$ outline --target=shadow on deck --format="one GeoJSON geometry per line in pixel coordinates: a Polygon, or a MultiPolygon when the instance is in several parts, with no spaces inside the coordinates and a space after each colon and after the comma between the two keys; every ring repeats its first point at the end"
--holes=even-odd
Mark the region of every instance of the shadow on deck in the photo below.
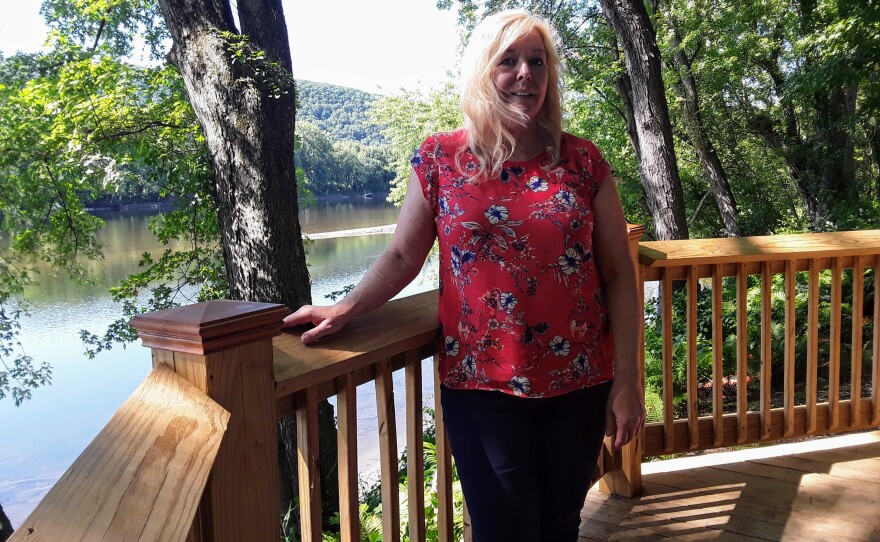
{"type": "Polygon", "coordinates": [[[595,487],[591,490],[582,513],[581,540],[686,540],[859,541],[880,541],[880,430],[744,450],[709,454],[643,464],[644,496],[631,499],[600,493],[595,487]]]}

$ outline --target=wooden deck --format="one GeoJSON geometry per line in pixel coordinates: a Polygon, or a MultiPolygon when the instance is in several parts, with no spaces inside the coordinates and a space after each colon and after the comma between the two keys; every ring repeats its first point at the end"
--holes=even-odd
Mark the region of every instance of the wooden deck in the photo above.
{"type": "Polygon", "coordinates": [[[880,431],[868,432],[731,452],[715,453],[643,464],[644,496],[632,499],[602,494],[594,487],[589,494],[582,513],[581,540],[657,540],[814,541],[855,542],[880,541],[880,431]]]}

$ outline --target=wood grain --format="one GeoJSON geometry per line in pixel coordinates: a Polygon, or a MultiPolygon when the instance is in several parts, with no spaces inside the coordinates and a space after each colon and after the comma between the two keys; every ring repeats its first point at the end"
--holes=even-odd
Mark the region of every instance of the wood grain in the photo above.
{"type": "Polygon", "coordinates": [[[818,381],[818,351],[819,337],[818,333],[819,321],[819,272],[817,260],[812,259],[809,264],[807,304],[808,302],[807,345],[806,390],[807,418],[807,434],[814,434],[817,430],[816,412],[818,381]]]}
{"type": "Polygon", "coordinates": [[[406,396],[407,492],[410,541],[425,542],[426,538],[425,513],[425,482],[423,428],[423,414],[422,373],[421,358],[413,352],[407,352],[406,357],[405,374],[406,396]]]}
{"type": "Polygon", "coordinates": [[[694,267],[688,267],[686,311],[687,357],[686,363],[687,393],[686,403],[687,407],[687,417],[690,429],[689,440],[692,447],[697,447],[699,438],[697,421],[699,417],[698,402],[698,373],[697,369],[698,353],[697,349],[698,311],[698,296],[699,286],[694,267]]]}
{"type": "Polygon", "coordinates": [[[435,410],[436,416],[435,420],[436,442],[436,478],[438,507],[437,518],[437,527],[440,540],[453,540],[453,507],[452,484],[452,463],[451,450],[448,437],[443,420],[442,413],[439,373],[437,366],[440,358],[435,354],[434,361],[435,389],[435,410]]]}
{"type": "Polygon", "coordinates": [[[812,541],[861,542],[880,539],[880,526],[877,522],[877,497],[880,484],[880,431],[823,439],[816,439],[790,444],[653,462],[645,465],[644,481],[645,493],[637,499],[626,499],[590,492],[582,512],[580,540],[649,540],[812,541]]]}
{"type": "Polygon", "coordinates": [[[396,422],[391,364],[387,361],[378,364],[375,379],[378,432],[380,447],[380,463],[381,481],[380,488],[382,508],[383,541],[400,542],[400,515],[397,440],[396,422]]]}
{"type": "Polygon", "coordinates": [[[747,301],[748,277],[744,265],[740,263],[738,267],[736,286],[736,302],[737,324],[736,347],[737,382],[736,391],[737,414],[740,421],[738,428],[738,443],[743,443],[747,440],[745,414],[748,410],[747,403],[748,379],[748,305],[747,301]]]}
{"type": "Polygon", "coordinates": [[[44,498],[10,540],[32,542],[36,541],[89,540],[114,542],[119,540],[146,541],[182,541],[189,531],[229,419],[229,413],[199,390],[178,376],[164,364],[159,364],[144,380],[44,498]]]}
{"type": "Polygon", "coordinates": [[[337,397],[337,444],[340,511],[340,533],[342,542],[359,542],[361,538],[358,491],[357,418],[357,398],[355,385],[351,374],[347,373],[340,378],[339,387],[340,391],[337,397]]]}
{"type": "Polygon", "coordinates": [[[305,328],[289,329],[273,340],[277,399],[288,396],[304,388],[331,381],[346,373],[354,372],[410,350],[433,345],[440,332],[437,309],[438,295],[436,290],[391,301],[379,308],[350,322],[342,333],[330,336],[307,346],[301,342],[300,337],[305,328]]]}
{"type": "Polygon", "coordinates": [[[714,384],[712,389],[713,411],[713,416],[715,427],[715,440],[717,447],[721,444],[723,437],[723,388],[721,384],[724,378],[723,359],[723,286],[720,270],[718,266],[713,266],[712,287],[712,332],[713,366],[713,380],[714,384]]]}
{"type": "MultiPolygon", "coordinates": [[[[771,407],[772,378],[771,373],[772,361],[772,280],[768,263],[764,262],[762,266],[761,307],[761,345],[760,394],[760,407],[762,422],[762,431],[761,436],[762,440],[769,438],[771,427],[771,418],[770,413],[771,407]]],[[[716,442],[720,443],[723,430],[716,430],[716,442]]],[[[720,420],[716,419],[716,423],[720,420]]]]}
{"type": "Polygon", "coordinates": [[[649,268],[748,262],[799,260],[803,259],[880,254],[880,230],[853,231],[729,238],[693,239],[674,241],[641,242],[639,263],[649,268]]]}
{"type": "Polygon", "coordinates": [[[312,388],[307,388],[298,394],[298,407],[296,413],[299,492],[301,538],[302,542],[322,542],[322,526],[320,473],[318,465],[319,439],[316,391],[312,388]]]}

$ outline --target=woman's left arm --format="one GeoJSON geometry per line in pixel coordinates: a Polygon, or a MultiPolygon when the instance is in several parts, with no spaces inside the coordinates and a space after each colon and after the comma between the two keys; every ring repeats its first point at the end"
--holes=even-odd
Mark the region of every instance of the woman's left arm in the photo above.
{"type": "Polygon", "coordinates": [[[596,263],[605,292],[615,356],[615,376],[608,403],[606,435],[611,436],[614,449],[619,449],[631,440],[640,429],[645,416],[643,382],[637,365],[639,344],[638,311],[643,309],[636,285],[636,274],[630,253],[626,221],[614,180],[609,172],[593,200],[593,248],[596,263]]]}

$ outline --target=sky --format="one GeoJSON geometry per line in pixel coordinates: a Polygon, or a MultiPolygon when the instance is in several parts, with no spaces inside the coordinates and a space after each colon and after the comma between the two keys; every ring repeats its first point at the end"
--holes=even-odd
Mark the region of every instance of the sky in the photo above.
{"type": "MultiPolygon", "coordinates": [[[[401,89],[412,90],[435,88],[451,78],[446,74],[455,68],[459,40],[455,24],[457,15],[451,11],[439,11],[434,0],[283,0],[293,58],[294,74],[296,78],[351,87],[374,93],[395,94],[401,89]]],[[[45,38],[47,29],[39,12],[40,0],[0,0],[0,49],[6,57],[18,51],[31,52],[39,50],[45,38]]]]}

